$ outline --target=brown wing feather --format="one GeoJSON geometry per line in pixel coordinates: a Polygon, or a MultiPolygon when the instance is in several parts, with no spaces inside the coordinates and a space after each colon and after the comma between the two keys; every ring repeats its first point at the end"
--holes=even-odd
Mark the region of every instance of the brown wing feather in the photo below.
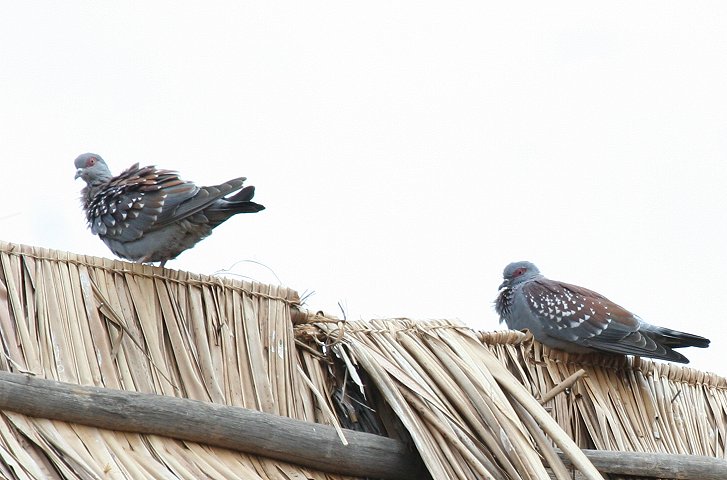
{"type": "Polygon", "coordinates": [[[172,215],[177,206],[195,195],[199,189],[193,183],[182,181],[176,172],[158,169],[153,166],[140,168],[136,164],[113,179],[88,201],[87,210],[88,220],[93,233],[118,241],[125,242],[136,240],[146,232],[158,227],[159,222],[172,215]]]}
{"type": "Polygon", "coordinates": [[[645,332],[640,331],[642,324],[637,316],[598,293],[582,287],[561,282],[543,279],[531,282],[523,288],[532,312],[541,320],[547,334],[556,338],[573,342],[579,345],[615,353],[647,356],[682,362],[686,362],[686,358],[661,344],[645,332]]]}
{"type": "Polygon", "coordinates": [[[639,322],[630,312],[594,291],[566,283],[543,279],[530,282],[522,288],[531,311],[540,319],[549,335],[571,341],[582,340],[599,336],[616,340],[638,330],[639,322]]]}
{"type": "MultiPolygon", "coordinates": [[[[92,232],[106,238],[122,242],[128,242],[141,238],[144,234],[193,216],[211,206],[221,198],[242,188],[245,177],[237,178],[216,186],[198,188],[194,183],[182,180],[176,172],[149,166],[140,168],[135,164],[113,179],[88,202],[86,209],[92,232]]],[[[249,190],[245,195],[249,195],[255,190],[249,190]]],[[[206,222],[205,217],[201,221],[206,222]]]]}

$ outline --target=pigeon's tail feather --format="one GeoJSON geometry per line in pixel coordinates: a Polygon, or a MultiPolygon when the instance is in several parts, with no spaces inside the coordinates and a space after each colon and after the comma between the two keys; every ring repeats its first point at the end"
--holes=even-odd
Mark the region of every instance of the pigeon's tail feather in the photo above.
{"type": "Polygon", "coordinates": [[[672,348],[693,347],[705,348],[709,346],[710,340],[706,338],[696,335],[661,327],[649,326],[648,330],[659,343],[672,348]]]}
{"type": "Polygon", "coordinates": [[[255,186],[248,186],[243,188],[238,192],[231,196],[226,198],[227,201],[234,202],[250,202],[254,196],[255,192],[255,186]]]}
{"type": "Polygon", "coordinates": [[[231,196],[223,199],[215,205],[216,209],[234,214],[241,213],[255,213],[265,209],[263,205],[251,201],[255,193],[255,186],[248,186],[231,196]]]}
{"type": "Polygon", "coordinates": [[[601,338],[598,336],[592,337],[585,342],[589,347],[608,352],[652,358],[681,363],[689,363],[688,359],[680,353],[672,349],[675,345],[668,343],[663,336],[654,333],[653,329],[646,332],[643,328],[625,336],[617,341],[601,338]]]}
{"type": "Polygon", "coordinates": [[[255,190],[255,186],[248,186],[231,196],[219,199],[211,206],[204,211],[205,214],[213,225],[218,225],[234,215],[242,213],[255,213],[266,209],[263,205],[250,201],[254,196],[255,190]]]}
{"type": "Polygon", "coordinates": [[[265,206],[251,201],[247,201],[245,202],[232,202],[224,208],[227,211],[234,211],[234,214],[241,213],[255,213],[265,209],[265,206]]]}

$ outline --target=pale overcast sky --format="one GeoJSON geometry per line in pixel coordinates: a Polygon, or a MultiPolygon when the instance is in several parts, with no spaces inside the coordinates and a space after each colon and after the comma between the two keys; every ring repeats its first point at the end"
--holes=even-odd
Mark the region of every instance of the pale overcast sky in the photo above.
{"type": "MultiPolygon", "coordinates": [[[[724,274],[727,194],[727,4],[723,2],[438,2],[406,1],[66,2],[4,2],[0,7],[0,156],[3,166],[0,212],[3,240],[107,257],[112,253],[87,230],[77,199],[83,182],[74,180],[73,158],[87,150],[101,154],[116,173],[136,162],[177,169],[185,178],[206,185],[245,175],[257,188],[256,200],[268,208],[261,214],[236,216],[168,267],[209,274],[245,259],[260,262],[274,271],[282,283],[300,292],[315,291],[307,306],[340,315],[339,301],[350,319],[378,317],[455,318],[483,331],[500,328],[492,306],[505,264],[528,258],[550,277],[590,287],[653,323],[711,337],[712,348],[685,350],[694,367],[727,375],[724,274]]],[[[244,261],[233,272],[267,283],[278,281],[266,268],[244,261]]]]}

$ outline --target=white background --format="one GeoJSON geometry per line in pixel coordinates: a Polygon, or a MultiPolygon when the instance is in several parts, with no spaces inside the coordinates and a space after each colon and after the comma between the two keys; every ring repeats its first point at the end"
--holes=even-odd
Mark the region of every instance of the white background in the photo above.
{"type": "Polygon", "coordinates": [[[77,201],[82,182],[74,180],[73,158],[87,150],[101,154],[116,173],[136,162],[172,168],[200,184],[218,183],[243,174],[257,187],[256,200],[268,207],[263,213],[235,217],[168,267],[208,273],[231,267],[236,274],[268,283],[279,281],[261,263],[272,269],[283,284],[310,295],[307,307],[340,315],[339,302],[349,319],[380,317],[455,318],[483,331],[500,328],[492,306],[505,264],[529,258],[549,277],[593,288],[650,322],[709,336],[712,348],[684,350],[694,367],[726,374],[725,211],[727,204],[727,2],[423,2],[419,1],[89,2],[4,2],[0,8],[0,232],[3,240],[103,256],[112,255],[87,229],[77,201]]]}

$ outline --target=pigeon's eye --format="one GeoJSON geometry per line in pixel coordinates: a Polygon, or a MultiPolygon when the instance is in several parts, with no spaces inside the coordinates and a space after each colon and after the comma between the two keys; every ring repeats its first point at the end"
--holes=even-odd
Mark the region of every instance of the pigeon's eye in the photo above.
{"type": "Polygon", "coordinates": [[[513,277],[518,277],[525,273],[526,269],[521,267],[521,268],[516,269],[513,273],[513,277]]]}
{"type": "Polygon", "coordinates": [[[88,167],[90,167],[95,165],[97,161],[98,160],[94,157],[91,157],[87,160],[86,165],[88,167]]]}

